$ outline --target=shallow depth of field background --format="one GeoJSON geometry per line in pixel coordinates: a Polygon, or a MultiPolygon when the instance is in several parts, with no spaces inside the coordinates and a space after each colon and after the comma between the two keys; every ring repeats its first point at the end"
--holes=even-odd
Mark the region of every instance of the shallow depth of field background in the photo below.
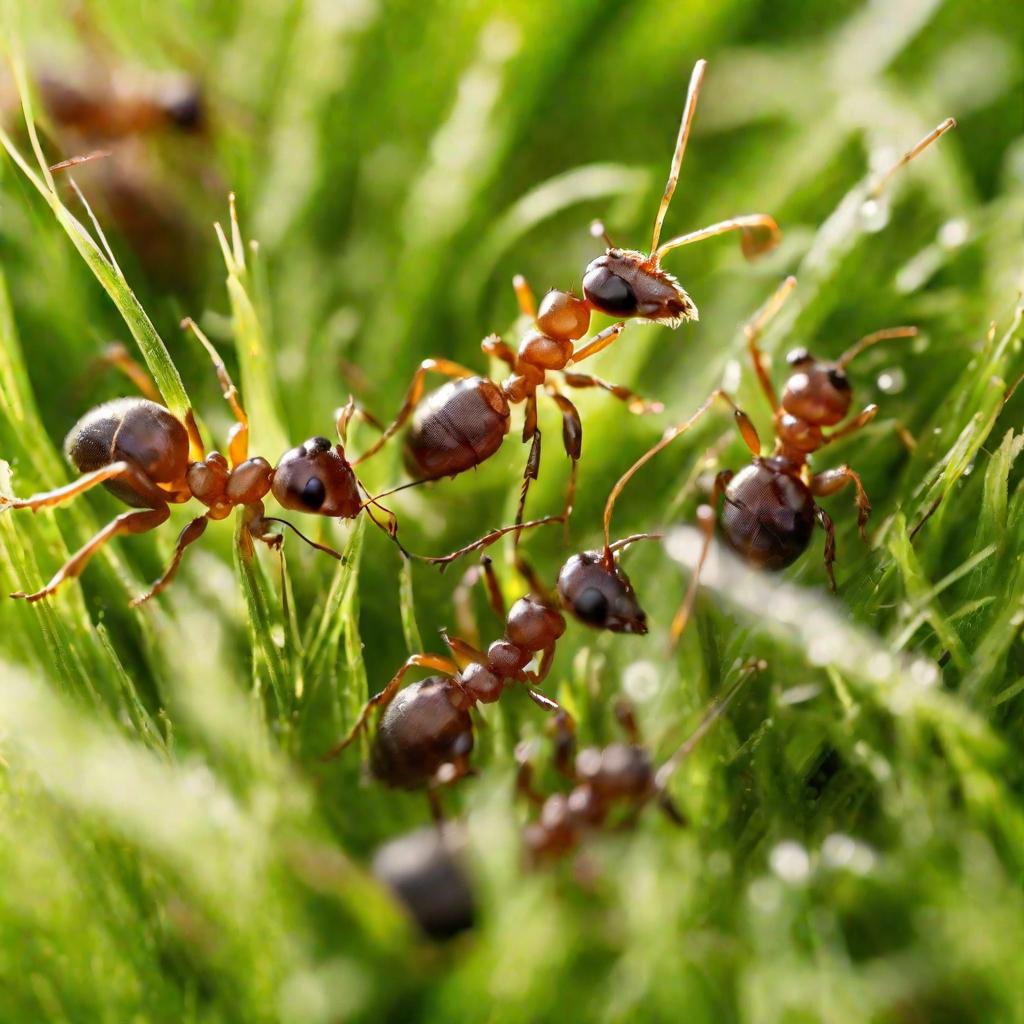
{"type": "MultiPolygon", "coordinates": [[[[86,20],[50,0],[0,7],[9,43],[20,38],[30,72],[90,64],[190,71],[204,82],[212,130],[201,140],[162,133],[110,156],[153,199],[146,251],[134,247],[102,200],[103,162],[77,172],[129,280],[170,350],[205,427],[222,445],[229,422],[206,356],[177,326],[186,313],[204,325],[246,387],[255,452],[274,460],[288,444],[333,431],[333,411],[352,392],[382,418],[391,416],[419,359],[440,354],[483,368],[478,341],[491,330],[518,337],[511,275],[524,272],[537,290],[574,287],[597,248],[586,227],[598,215],[621,244],[645,246],[694,60],[711,62],[667,232],[683,232],[735,213],[772,212],[786,233],[779,251],[749,266],[729,236],[676,252],[665,260],[700,306],[701,322],[675,331],[632,324],[592,371],[665,401],[666,415],[639,419],[608,396],[578,393],[586,440],[569,549],[554,528],[528,537],[529,556],[550,580],[568,551],[597,544],[603,498],[622,469],[724,379],[768,436],[770,416],[742,358],[740,324],[790,271],[801,284],[766,340],[778,375],[789,346],[835,356],[858,336],[887,325],[919,324],[919,340],[876,349],[853,367],[856,401],[882,405],[876,424],[816,463],[851,462],[872,494],[871,549],[860,543],[848,494],[826,500],[839,532],[838,599],[826,594],[819,533],[809,554],[779,580],[712,577],[680,652],[665,657],[665,629],[687,578],[656,544],[624,557],[655,627],[647,638],[598,636],[570,625],[548,684],[591,743],[613,739],[612,699],[627,692],[656,755],[667,757],[745,656],[769,663],[675,778],[672,791],[692,822],[680,831],[651,809],[636,828],[590,844],[586,886],[569,865],[533,874],[521,867],[511,751],[520,736],[544,737],[542,714],[519,692],[484,710],[473,777],[444,799],[469,825],[481,916],[476,931],[441,949],[424,944],[364,869],[377,843],[428,820],[426,800],[365,781],[356,749],[328,768],[316,760],[418,642],[437,652],[462,565],[443,576],[421,565],[404,577],[394,548],[375,529],[301,522],[354,557],[346,570],[288,540],[289,615],[282,612],[277,562],[264,552],[246,604],[232,555],[232,523],[213,524],[166,595],[138,612],[127,601],[157,575],[190,508],[153,536],[116,541],[47,606],[0,605],[0,1021],[544,1021],[947,1022],[1023,1020],[1024,734],[1022,400],[1002,397],[1024,368],[1019,330],[1024,204],[1024,16],[1012,3],[900,0],[875,3],[424,3],[340,0],[85,4],[86,20]],[[227,192],[236,192],[243,235],[259,242],[245,277],[260,326],[233,324],[213,222],[227,223],[227,192]],[[896,180],[881,210],[863,214],[862,182],[949,114],[960,126],[896,180]],[[237,346],[262,335],[268,360],[240,360],[237,346]],[[897,439],[897,422],[919,440],[912,454],[897,439]]],[[[107,341],[132,341],[123,322],[24,175],[0,161],[0,460],[0,488],[24,494],[68,479],[58,448],[67,428],[90,405],[125,392],[125,381],[94,366],[107,341]]],[[[500,454],[478,472],[394,499],[411,549],[442,553],[511,518],[525,451],[513,432],[500,454]]],[[[617,534],[691,521],[707,475],[744,459],[726,416],[717,416],[645,470],[618,506],[617,534]]],[[[97,492],[57,512],[0,516],[0,591],[37,587],[119,505],[97,492]]],[[[545,460],[528,509],[537,515],[559,508],[566,471],[557,416],[544,411],[545,460]]],[[[364,468],[377,490],[402,479],[398,445],[364,468]]],[[[23,153],[30,150],[5,85],[6,124],[23,153]]],[[[510,599],[523,586],[494,549],[510,599]]],[[[501,628],[479,607],[485,643],[501,628]]],[[[357,426],[354,452],[374,435],[357,426]]]]}

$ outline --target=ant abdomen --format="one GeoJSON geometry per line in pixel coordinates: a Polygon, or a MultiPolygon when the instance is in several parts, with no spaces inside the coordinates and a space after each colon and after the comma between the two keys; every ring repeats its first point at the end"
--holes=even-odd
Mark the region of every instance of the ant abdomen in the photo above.
{"type": "MultiPolygon", "coordinates": [[[[143,398],[121,398],[103,404],[89,411],[71,428],[64,441],[65,455],[80,473],[92,472],[119,461],[130,463],[156,484],[174,484],[183,480],[189,464],[189,439],[185,427],[163,406],[143,398]]],[[[128,480],[116,478],[104,482],[104,486],[120,500],[133,507],[151,507],[151,499],[137,490],[128,480]]]]}
{"type": "Polygon", "coordinates": [[[456,682],[446,676],[432,676],[403,688],[388,705],[381,716],[371,750],[370,767],[375,777],[392,787],[414,789],[429,784],[444,766],[464,764],[473,747],[473,726],[464,695],[456,682]]]}
{"type": "Polygon", "coordinates": [[[811,491],[800,478],[776,464],[774,458],[758,459],[735,475],[726,487],[720,521],[722,536],[730,547],[750,563],[758,567],[773,570],[785,568],[794,562],[808,547],[816,521],[815,504],[811,491]]]}
{"type": "Polygon", "coordinates": [[[436,479],[457,475],[482,463],[497,451],[509,430],[510,416],[508,403],[499,386],[491,380],[480,377],[468,377],[449,382],[430,394],[417,409],[406,437],[404,453],[406,467],[413,476],[420,479],[436,479]]]}

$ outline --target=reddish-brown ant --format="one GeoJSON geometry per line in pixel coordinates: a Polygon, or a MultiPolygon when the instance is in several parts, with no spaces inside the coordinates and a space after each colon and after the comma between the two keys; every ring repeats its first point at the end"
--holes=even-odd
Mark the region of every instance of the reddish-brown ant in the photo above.
{"type": "Polygon", "coordinates": [[[571,510],[576,465],[582,450],[582,427],[576,407],[549,378],[549,373],[560,372],[564,383],[571,388],[598,387],[625,401],[632,412],[659,411],[660,403],[647,403],[627,389],[587,375],[566,371],[611,345],[626,326],[622,319],[575,348],[589,329],[592,311],[674,325],[697,318],[697,309],[677,281],[660,268],[660,258],[673,249],[736,229],[742,233],[744,251],[750,257],[771,248],[778,242],[779,231],[773,219],[762,214],[735,218],[659,244],[661,229],[679,175],[706,63],[699,60],[693,71],[667,183],[655,221],[650,255],[611,247],[587,268],[583,283],[584,298],[559,290],[548,291],[537,308],[531,289],[521,275],[513,282],[521,312],[534,323],[516,352],[495,334],[482,341],[482,351],[508,364],[512,374],[501,383],[447,359],[426,359],[416,372],[396,418],[356,463],[371,457],[412,418],[404,447],[405,465],[417,483],[453,477],[483,463],[498,450],[510,428],[510,406],[525,402],[524,442],[532,442],[525,469],[517,521],[521,523],[530,481],[538,476],[541,434],[537,428],[537,393],[542,390],[558,405],[563,417],[563,444],[572,464],[565,515],[571,510]],[[432,371],[453,379],[422,401],[425,376],[432,371]]]}
{"type": "Polygon", "coordinates": [[[356,409],[352,401],[338,414],[339,445],[317,436],[286,452],[275,467],[261,457],[248,457],[248,420],[233,382],[211,343],[190,319],[185,322],[211,355],[226,399],[237,422],[230,431],[227,458],[215,451],[204,455],[202,441],[190,415],[184,423],[163,406],[147,398],[123,398],[108,402],[88,412],[72,427],[65,441],[65,454],[82,476],[71,484],[22,499],[0,496],[0,509],[45,509],[62,503],[100,484],[137,511],[121,513],[83,546],[40,591],[29,594],[18,592],[11,596],[33,602],[52,594],[65,581],[77,576],[100,547],[116,535],[145,533],[162,525],[170,516],[170,505],[196,498],[209,510],[191,521],[180,533],[169,567],[147,592],[132,602],[139,605],[164,589],[173,579],[186,548],[202,536],[209,521],[225,519],[237,506],[243,510],[246,544],[256,540],[278,549],[283,536],[269,531],[272,523],[287,526],[311,546],[337,558],[342,556],[331,548],[309,540],[287,521],[265,515],[263,499],[271,492],[280,505],[295,512],[346,519],[354,518],[363,510],[397,542],[395,520],[388,511],[389,525],[381,524],[367,508],[375,499],[361,497],[361,486],[344,454],[347,426],[356,409]]]}
{"type": "Polygon", "coordinates": [[[852,392],[845,368],[867,347],[886,340],[913,337],[918,333],[914,326],[880,330],[861,339],[835,361],[817,359],[801,348],[787,356],[791,370],[779,400],[756,342],[762,329],[783,303],[797,282],[790,276],[744,328],[750,354],[758,380],[774,411],[775,452],[762,457],[760,439],[752,422],[725,391],[718,388],[686,422],[673,427],[626,471],[612,490],[605,511],[606,532],[617,496],[638,469],[690,428],[719,400],[728,404],[753,461],[738,474],[726,469],[716,475],[709,506],[702,506],[698,514],[706,538],[686,603],[673,623],[672,637],[679,638],[715,525],[714,509],[720,496],[724,499],[720,521],[721,533],[726,544],[754,566],[776,570],[790,565],[807,549],[816,523],[826,531],[824,566],[834,590],[835,530],[831,518],[814,499],[833,495],[853,483],[858,514],[858,527],[863,538],[871,506],[859,475],[846,464],[814,474],[809,463],[812,453],[866,426],[877,415],[878,405],[871,404],[839,427],[851,408],[852,392]]]}
{"type": "Polygon", "coordinates": [[[615,715],[626,736],[626,742],[614,742],[603,747],[588,747],[576,753],[575,731],[571,720],[562,712],[553,721],[555,769],[572,783],[572,790],[544,797],[534,788],[530,744],[520,744],[516,751],[518,765],[517,792],[537,808],[537,818],[526,827],[524,837],[528,858],[535,863],[565,856],[575,851],[586,835],[607,827],[617,812],[624,812],[624,817],[616,823],[618,828],[631,826],[646,805],[655,801],[675,824],[685,824],[685,819],[668,794],[667,785],[678,764],[688,756],[718,718],[722,715],[752,672],[764,667],[761,661],[746,664],[737,682],[707,711],[697,728],[658,769],[643,745],[633,709],[624,699],[616,702],[615,715]]]}

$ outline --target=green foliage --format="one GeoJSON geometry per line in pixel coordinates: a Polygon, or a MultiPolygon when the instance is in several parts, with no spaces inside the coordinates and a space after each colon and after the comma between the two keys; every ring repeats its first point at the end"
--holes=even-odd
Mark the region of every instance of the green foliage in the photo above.
{"type": "MultiPolygon", "coordinates": [[[[517,338],[510,276],[524,272],[537,289],[573,286],[596,248],[585,227],[597,215],[623,245],[645,242],[693,60],[711,64],[668,230],[695,228],[735,213],[772,212],[786,231],[779,251],[748,266],[729,237],[671,254],[665,261],[701,307],[701,321],[675,332],[632,325],[593,371],[665,402],[666,417],[634,417],[606,394],[578,394],[586,435],[570,549],[596,545],[607,490],[638,454],[724,380],[767,436],[770,416],[745,361],[740,325],[788,272],[800,285],[764,338],[778,376],[788,346],[832,356],[877,327],[917,323],[919,339],[871,349],[851,369],[858,400],[882,406],[872,426],[822,454],[821,465],[852,464],[875,506],[866,549],[845,491],[827,502],[838,529],[838,599],[826,594],[819,545],[782,576],[762,577],[713,558],[692,626],[672,659],[663,645],[692,554],[691,520],[707,473],[744,459],[730,422],[713,416],[646,467],[615,510],[617,533],[676,525],[665,545],[636,545],[624,559],[654,626],[649,637],[598,636],[570,624],[547,688],[575,714],[585,743],[613,738],[612,699],[626,692],[657,758],[674,749],[748,656],[768,663],[672,779],[673,794],[691,823],[681,831],[650,810],[633,829],[592,841],[582,863],[534,873],[522,868],[512,751],[522,737],[545,737],[541,713],[518,692],[482,711],[473,777],[445,796],[448,810],[466,819],[482,914],[474,932],[441,949],[427,948],[366,869],[374,846],[428,819],[422,795],[388,791],[362,777],[357,748],[327,766],[318,760],[413,648],[440,651],[460,570],[402,569],[395,546],[373,525],[297,524],[345,554],[337,563],[288,537],[284,557],[241,549],[231,523],[212,523],[165,594],[136,610],[128,604],[164,567],[189,507],[153,535],[113,541],[50,603],[0,601],[0,1021],[618,1021],[871,1022],[1023,1020],[1024,790],[1019,754],[1024,718],[1024,519],[1021,259],[1024,189],[1020,5],[908,0],[879,4],[719,3],[424,4],[390,1],[146,5],[94,0],[87,29],[56,0],[2,5],[7,44],[29,72],[104,60],[201,74],[212,117],[202,137],[163,133],[71,170],[96,215],[45,161],[61,159],[37,98],[38,139],[10,105],[0,175],[0,492],[26,494],[70,480],[58,441],[85,408],[124,392],[125,382],[94,365],[107,340],[130,335],[172,410],[196,409],[208,444],[223,444],[231,422],[206,355],[177,325],[190,314],[223,353],[253,423],[253,452],[272,460],[303,437],[330,433],[349,392],[382,419],[393,412],[421,358],[439,354],[483,369],[478,340],[493,330],[517,338]],[[130,168],[171,213],[172,271],[133,241],[104,188],[107,166],[130,168]],[[865,209],[871,175],[949,113],[960,125],[865,209]]],[[[524,453],[514,429],[501,454],[467,478],[389,496],[411,551],[447,552],[512,516],[524,453]]],[[[95,491],[52,512],[0,514],[0,588],[34,589],[122,507],[95,491]]],[[[530,512],[559,508],[567,472],[551,408],[540,414],[547,445],[530,512]]],[[[551,580],[565,554],[557,528],[528,536],[529,559],[551,580]]],[[[401,479],[398,446],[359,468],[373,493],[401,479]]],[[[494,549],[507,598],[523,586],[494,549]]],[[[483,642],[499,628],[478,599],[483,642]]],[[[350,447],[358,452],[373,434],[354,423],[350,447]]]]}

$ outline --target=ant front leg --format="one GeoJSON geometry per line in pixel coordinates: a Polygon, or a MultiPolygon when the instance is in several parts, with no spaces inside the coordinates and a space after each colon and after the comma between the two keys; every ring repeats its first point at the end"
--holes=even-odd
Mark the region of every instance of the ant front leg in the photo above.
{"type": "Polygon", "coordinates": [[[825,569],[829,580],[830,588],[834,594],[837,590],[833,566],[836,558],[835,530],[833,521],[824,509],[815,505],[815,517],[825,532],[824,561],[825,569]]]}
{"type": "Polygon", "coordinates": [[[41,600],[53,593],[67,580],[79,576],[92,556],[106,543],[114,537],[123,534],[139,534],[147,532],[160,526],[169,518],[169,507],[165,504],[158,508],[122,513],[98,532],[62,566],[45,587],[34,593],[14,592],[11,597],[25,600],[31,603],[41,600]]]}
{"type": "Polygon", "coordinates": [[[497,334],[489,334],[481,343],[481,350],[490,357],[497,358],[514,371],[518,361],[517,353],[497,334]]]}
{"type": "Polygon", "coordinates": [[[167,568],[161,577],[147,591],[130,602],[130,606],[137,607],[151,599],[165,589],[174,579],[186,548],[200,538],[204,533],[209,521],[208,516],[204,514],[193,519],[181,532],[178,538],[172,558],[167,568]]]}
{"type": "Polygon", "coordinates": [[[544,798],[536,789],[533,784],[534,768],[531,760],[532,750],[532,744],[524,741],[516,745],[514,754],[517,765],[515,788],[516,795],[537,807],[543,806],[544,798]]]}
{"type": "Polygon", "coordinates": [[[569,521],[574,505],[579,460],[581,456],[583,432],[581,419],[577,407],[566,397],[552,387],[548,387],[548,393],[563,414],[563,444],[566,454],[570,460],[570,474],[567,484],[562,516],[565,521],[565,539],[568,540],[569,521]]]}
{"type": "Polygon", "coordinates": [[[453,593],[452,600],[460,633],[471,638],[474,645],[479,645],[480,637],[479,627],[473,604],[473,590],[479,581],[483,580],[489,604],[494,614],[500,622],[504,623],[507,613],[504,597],[490,557],[485,555],[481,557],[480,564],[466,571],[453,593]]]}
{"type": "Polygon", "coordinates": [[[439,632],[443,641],[448,648],[456,665],[461,669],[470,664],[486,665],[487,657],[485,653],[473,645],[459,638],[450,636],[443,627],[439,632]]]}
{"type": "Polygon", "coordinates": [[[115,341],[108,344],[98,362],[99,367],[111,366],[126,376],[144,397],[158,404],[163,404],[163,399],[149,371],[130,355],[128,349],[120,342],[115,341]]]}
{"type": "Polygon", "coordinates": [[[368,699],[348,734],[337,744],[321,757],[321,761],[329,761],[335,758],[349,746],[366,726],[370,715],[374,709],[386,706],[394,697],[402,686],[405,675],[413,668],[420,667],[437,670],[452,678],[458,674],[458,667],[451,660],[437,655],[425,654],[411,655],[382,690],[368,699]]]}
{"type": "MultiPolygon", "coordinates": [[[[536,392],[532,392],[528,398],[526,403],[522,438],[523,442],[532,441],[524,471],[515,521],[517,528],[523,521],[530,482],[538,478],[541,455],[541,433],[537,426],[536,392]]],[[[515,537],[515,546],[518,547],[519,531],[515,537]]]]}
{"type": "Polygon", "coordinates": [[[854,418],[834,430],[825,437],[825,444],[830,444],[863,428],[874,419],[878,411],[878,406],[873,403],[866,407],[854,418]]]}
{"type": "Polygon", "coordinates": [[[625,328],[625,323],[621,321],[612,325],[600,332],[576,350],[567,365],[575,365],[594,355],[613,344],[625,328]]]}
{"type": "Polygon", "coordinates": [[[638,415],[645,414],[657,414],[664,411],[664,405],[659,401],[648,401],[624,386],[616,385],[599,378],[590,375],[564,372],[563,377],[568,386],[579,389],[596,387],[612,395],[626,404],[630,412],[638,415]]]}
{"type": "Polygon", "coordinates": [[[862,539],[867,544],[867,539],[865,527],[871,512],[871,504],[859,475],[847,465],[827,470],[817,474],[811,479],[811,491],[815,497],[827,497],[837,493],[852,482],[856,492],[855,501],[858,512],[858,529],[862,539]]]}
{"type": "Polygon", "coordinates": [[[351,394],[345,405],[335,412],[336,431],[342,446],[347,444],[348,429],[352,420],[357,416],[376,429],[382,432],[384,428],[383,424],[358,403],[351,394]]]}
{"type": "Polygon", "coordinates": [[[375,454],[402,428],[409,419],[423,395],[425,378],[428,373],[434,372],[453,379],[457,379],[476,376],[476,372],[451,360],[430,358],[422,361],[414,375],[402,404],[394,420],[384,430],[380,438],[351,464],[355,466],[361,463],[375,454]]]}
{"type": "Polygon", "coordinates": [[[779,406],[778,397],[764,361],[764,354],[757,343],[765,327],[781,308],[796,284],[796,277],[789,276],[756,314],[748,321],[743,330],[746,338],[749,355],[761,388],[774,412],[779,406]]]}

